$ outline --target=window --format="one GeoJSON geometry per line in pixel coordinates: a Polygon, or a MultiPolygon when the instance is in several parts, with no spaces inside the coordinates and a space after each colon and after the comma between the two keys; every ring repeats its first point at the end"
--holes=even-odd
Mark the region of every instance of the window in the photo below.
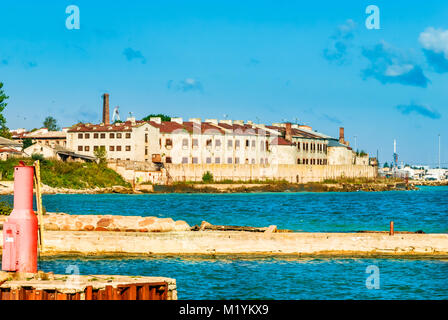
{"type": "Polygon", "coordinates": [[[85,139],[89,139],[90,138],[90,134],[88,133],[85,134],[85,139]]]}
{"type": "Polygon", "coordinates": [[[131,146],[126,146],[126,150],[125,148],[126,151],[131,151],[131,146]]]}
{"type": "Polygon", "coordinates": [[[269,159],[265,158],[265,164],[268,164],[268,160],[269,159]]]}
{"type": "Polygon", "coordinates": [[[182,159],[182,163],[185,164],[189,163],[188,162],[188,158],[187,157],[183,157],[182,159]]]}
{"type": "Polygon", "coordinates": [[[232,148],[233,146],[233,141],[232,140],[228,140],[228,148],[232,148]]]}
{"type": "Polygon", "coordinates": [[[297,164],[301,164],[301,162],[300,158],[298,159],[297,160],[297,164]]]}
{"type": "Polygon", "coordinates": [[[252,159],[251,162],[251,164],[255,164],[255,159],[252,159]]]}
{"type": "Polygon", "coordinates": [[[78,134],[78,139],[83,139],[83,134],[81,133],[78,134]]]}
{"type": "Polygon", "coordinates": [[[256,145],[256,144],[255,140],[252,140],[251,145],[252,149],[254,149],[256,145]]]}
{"type": "Polygon", "coordinates": [[[198,139],[192,139],[192,147],[198,147],[198,139]]]}
{"type": "Polygon", "coordinates": [[[126,133],[126,139],[130,139],[131,137],[131,133],[126,133]]]}
{"type": "Polygon", "coordinates": [[[145,155],[148,155],[148,147],[145,147],[145,155]]]}
{"type": "Polygon", "coordinates": [[[114,146],[110,146],[109,149],[109,151],[115,151],[115,150],[114,146]]]}
{"type": "MultiPolygon", "coordinates": [[[[297,145],[299,152],[300,150],[301,143],[299,142],[297,142],[297,145]]],[[[299,162],[299,164],[300,164],[300,163],[299,162]]]]}
{"type": "Polygon", "coordinates": [[[188,148],[188,139],[183,139],[182,142],[182,146],[184,149],[188,148]]]}
{"type": "Polygon", "coordinates": [[[122,151],[122,150],[121,146],[116,146],[116,151],[122,151]]]}
{"type": "Polygon", "coordinates": [[[122,133],[117,133],[117,139],[121,139],[122,137],[122,133]]]}
{"type": "Polygon", "coordinates": [[[115,134],[114,133],[110,133],[109,136],[110,139],[114,139],[115,138],[115,134]]]}
{"type": "Polygon", "coordinates": [[[221,141],[222,140],[218,139],[216,140],[215,141],[215,147],[219,148],[221,145],[221,141]]]}
{"type": "Polygon", "coordinates": [[[165,142],[165,147],[171,147],[173,143],[172,144],[172,139],[166,139],[165,142]]]}
{"type": "Polygon", "coordinates": [[[236,140],[235,143],[235,147],[238,148],[240,147],[240,140],[236,140]]]}
{"type": "Polygon", "coordinates": [[[88,152],[89,150],[90,152],[90,147],[89,146],[85,146],[84,149],[84,151],[88,152]]]}
{"type": "Polygon", "coordinates": [[[98,146],[94,146],[93,149],[95,151],[99,150],[98,149],[98,146]]]}
{"type": "Polygon", "coordinates": [[[235,164],[239,164],[239,162],[240,162],[238,157],[236,157],[235,160],[235,164]]]}
{"type": "Polygon", "coordinates": [[[265,144],[265,150],[268,151],[269,149],[269,143],[266,139],[265,144]]]}
{"type": "Polygon", "coordinates": [[[206,159],[206,163],[209,164],[211,163],[211,157],[207,157],[206,159]]]}
{"type": "Polygon", "coordinates": [[[265,145],[263,141],[260,141],[260,150],[263,151],[264,149],[264,145],[265,145]]]}
{"type": "Polygon", "coordinates": [[[192,159],[192,163],[195,164],[199,163],[198,162],[198,158],[197,157],[193,157],[192,159]]]}
{"type": "Polygon", "coordinates": [[[148,143],[148,135],[149,134],[145,133],[145,143],[148,143]]]}
{"type": "Polygon", "coordinates": [[[232,159],[230,156],[227,160],[227,163],[230,164],[232,163],[232,159]]]}
{"type": "Polygon", "coordinates": [[[245,144],[246,148],[249,147],[250,141],[248,140],[247,139],[245,144]]]}
{"type": "Polygon", "coordinates": [[[264,159],[262,157],[260,160],[260,164],[263,164],[264,163],[264,159]]]}
{"type": "Polygon", "coordinates": [[[170,157],[166,157],[166,163],[172,163],[172,158],[170,157]]]}
{"type": "Polygon", "coordinates": [[[215,159],[215,163],[218,164],[220,164],[221,161],[219,160],[221,160],[220,157],[216,157],[215,159]]]}
{"type": "Polygon", "coordinates": [[[99,135],[98,133],[94,133],[93,137],[94,139],[98,139],[99,135]]]}
{"type": "Polygon", "coordinates": [[[210,148],[212,145],[212,139],[207,139],[206,142],[206,147],[210,148]]]}
{"type": "Polygon", "coordinates": [[[101,133],[100,137],[101,139],[105,139],[105,133],[101,133]]]}
{"type": "Polygon", "coordinates": [[[78,151],[83,151],[83,147],[82,146],[78,146],[78,151]]]}

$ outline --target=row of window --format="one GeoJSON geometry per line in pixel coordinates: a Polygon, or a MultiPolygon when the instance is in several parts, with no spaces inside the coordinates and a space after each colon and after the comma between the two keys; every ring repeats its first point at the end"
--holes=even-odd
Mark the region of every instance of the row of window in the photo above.
{"type": "Polygon", "coordinates": [[[316,151],[320,153],[326,153],[327,151],[327,145],[325,144],[320,144],[304,142],[303,143],[299,142],[297,142],[297,147],[299,151],[302,150],[306,152],[310,151],[311,153],[315,153],[316,151]]]}
{"type": "MultiPolygon", "coordinates": [[[[109,150],[107,150],[112,152],[117,151],[117,152],[122,151],[122,146],[109,146],[109,150]]],[[[90,150],[90,146],[78,146],[78,151],[82,151],[89,152],[90,150]]],[[[97,151],[99,148],[100,147],[104,148],[106,150],[105,146],[94,146],[93,149],[93,151],[97,151]]],[[[125,151],[131,151],[131,146],[125,146],[125,151]]]]}
{"type": "MultiPolygon", "coordinates": [[[[221,162],[221,158],[217,157],[213,159],[210,157],[206,157],[206,163],[209,164],[213,163],[212,161],[214,160],[215,165],[216,164],[220,164],[221,162]]],[[[229,164],[240,164],[240,158],[236,158],[228,157],[226,163],[229,164]]],[[[246,158],[245,161],[246,164],[250,164],[248,163],[254,164],[256,163],[256,159],[252,158],[249,163],[249,159],[246,158]]],[[[200,163],[197,161],[199,161],[197,157],[193,157],[191,158],[191,162],[192,164],[196,164],[200,163]]],[[[183,157],[182,160],[182,164],[188,164],[189,162],[189,158],[187,157],[183,157]]],[[[261,158],[260,160],[260,164],[268,164],[268,159],[261,158]]],[[[172,161],[171,157],[166,157],[166,163],[172,163],[172,161]]]]}
{"type": "MultiPolygon", "coordinates": [[[[251,146],[254,150],[256,146],[256,142],[255,140],[249,141],[251,140],[245,140],[245,147],[248,148],[251,146]]],[[[268,149],[269,145],[268,141],[262,142],[264,141],[260,141],[260,147],[261,151],[264,151],[265,147],[268,149]]],[[[173,143],[172,139],[168,138],[166,139],[165,140],[165,147],[172,147],[173,143]]],[[[189,146],[189,139],[185,138],[186,139],[182,139],[182,147],[184,148],[188,148],[189,146]]],[[[197,139],[192,139],[191,147],[199,147],[199,140],[197,139]]],[[[211,148],[213,144],[213,143],[212,139],[207,139],[205,145],[206,147],[211,148]]],[[[215,147],[217,148],[221,147],[221,140],[216,138],[215,143],[215,147]]],[[[233,146],[233,140],[228,140],[227,143],[228,148],[232,148],[233,146]]],[[[241,144],[240,140],[235,140],[235,148],[239,148],[241,144]]],[[[161,148],[162,146],[162,139],[159,139],[159,144],[161,148]]]]}
{"type": "Polygon", "coordinates": [[[304,164],[309,165],[307,164],[314,165],[326,165],[327,163],[327,159],[297,159],[297,164],[304,164]]]}
{"type": "MultiPolygon", "coordinates": [[[[123,137],[122,133],[109,133],[109,139],[116,139],[114,138],[120,139],[123,137]]],[[[93,133],[93,138],[96,139],[100,138],[101,139],[105,139],[106,137],[106,133],[93,133]]],[[[90,133],[78,133],[78,139],[90,139],[90,133]]],[[[125,133],[125,137],[126,139],[130,139],[131,137],[131,133],[125,133]]]]}

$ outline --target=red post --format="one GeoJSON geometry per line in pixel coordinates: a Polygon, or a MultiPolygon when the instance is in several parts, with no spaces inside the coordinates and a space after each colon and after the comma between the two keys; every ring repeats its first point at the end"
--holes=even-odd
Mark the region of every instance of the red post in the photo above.
{"type": "Polygon", "coordinates": [[[6,271],[14,271],[32,273],[37,273],[37,251],[38,229],[38,223],[37,218],[33,210],[33,188],[34,166],[25,166],[22,162],[20,165],[14,168],[14,208],[3,227],[3,246],[2,269],[6,271]]]}
{"type": "Polygon", "coordinates": [[[394,222],[392,221],[390,221],[390,231],[389,235],[393,236],[394,234],[394,222]]]}

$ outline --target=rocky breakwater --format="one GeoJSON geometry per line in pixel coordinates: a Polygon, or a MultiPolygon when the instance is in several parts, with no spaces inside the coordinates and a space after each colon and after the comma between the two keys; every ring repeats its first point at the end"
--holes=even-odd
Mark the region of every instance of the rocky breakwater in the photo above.
{"type": "Polygon", "coordinates": [[[189,231],[190,227],[186,222],[181,220],[175,221],[170,218],[147,217],[137,216],[100,215],[71,215],[63,213],[48,213],[44,218],[44,229],[50,231],[105,231],[128,232],[160,232],[183,231],[189,231]]]}

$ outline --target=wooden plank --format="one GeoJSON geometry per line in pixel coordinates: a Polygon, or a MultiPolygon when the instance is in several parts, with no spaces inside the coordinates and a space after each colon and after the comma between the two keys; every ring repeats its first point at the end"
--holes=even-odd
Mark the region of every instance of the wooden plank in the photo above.
{"type": "Polygon", "coordinates": [[[105,287],[105,300],[113,300],[112,286],[109,285],[105,287]]]}
{"type": "Polygon", "coordinates": [[[157,300],[157,296],[156,289],[155,287],[151,287],[150,289],[149,300],[157,300]]]}
{"type": "Polygon", "coordinates": [[[42,197],[41,184],[40,165],[40,161],[38,160],[34,162],[35,172],[35,177],[36,195],[36,199],[38,214],[39,236],[39,246],[41,251],[43,252],[44,250],[44,227],[43,214],[42,197]]]}
{"type": "Polygon", "coordinates": [[[113,298],[111,299],[116,300],[121,300],[120,293],[118,288],[113,288],[112,290],[113,294],[113,298]]]}
{"type": "Polygon", "coordinates": [[[92,286],[87,286],[85,290],[85,300],[93,300],[93,290],[92,286]]]}
{"type": "Polygon", "coordinates": [[[129,288],[129,299],[127,300],[137,300],[137,286],[133,284],[131,284],[129,288]]]}
{"type": "Polygon", "coordinates": [[[142,288],[142,293],[141,300],[150,300],[150,292],[149,285],[144,285],[142,288]]]}
{"type": "Polygon", "coordinates": [[[42,300],[43,298],[43,291],[41,290],[34,290],[34,300],[42,300]]]}
{"type": "Polygon", "coordinates": [[[58,292],[56,294],[56,300],[67,300],[67,294],[58,292]]]}

